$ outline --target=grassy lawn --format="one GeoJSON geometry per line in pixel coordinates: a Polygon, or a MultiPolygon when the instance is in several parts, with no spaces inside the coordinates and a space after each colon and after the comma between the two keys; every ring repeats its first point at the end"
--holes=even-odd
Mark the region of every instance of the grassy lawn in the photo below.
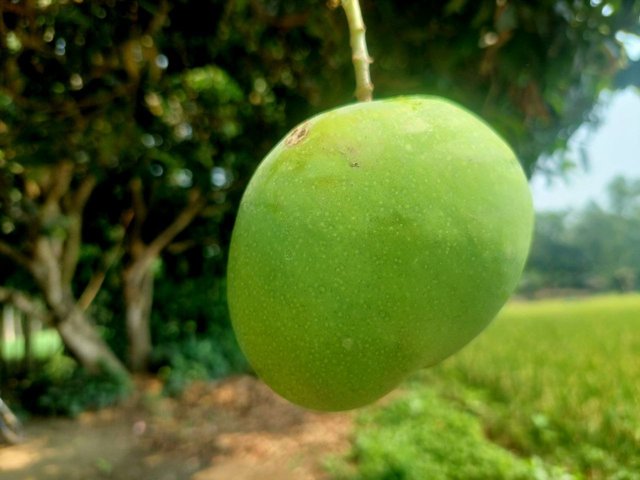
{"type": "Polygon", "coordinates": [[[351,454],[346,460],[334,461],[331,468],[336,478],[381,480],[402,479],[545,479],[640,480],[640,294],[569,300],[553,300],[510,304],[481,336],[462,351],[435,368],[418,373],[405,384],[403,393],[389,403],[363,410],[360,415],[351,454]]]}

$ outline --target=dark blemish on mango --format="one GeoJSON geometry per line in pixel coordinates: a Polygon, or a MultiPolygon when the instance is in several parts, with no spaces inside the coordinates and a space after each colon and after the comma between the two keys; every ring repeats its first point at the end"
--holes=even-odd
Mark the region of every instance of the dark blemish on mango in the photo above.
{"type": "Polygon", "coordinates": [[[308,136],[309,130],[309,123],[305,122],[294,129],[286,138],[284,142],[286,147],[292,147],[298,144],[308,136]]]}
{"type": "Polygon", "coordinates": [[[361,165],[357,162],[350,162],[350,167],[355,168],[361,167],[359,166],[361,165]]]}

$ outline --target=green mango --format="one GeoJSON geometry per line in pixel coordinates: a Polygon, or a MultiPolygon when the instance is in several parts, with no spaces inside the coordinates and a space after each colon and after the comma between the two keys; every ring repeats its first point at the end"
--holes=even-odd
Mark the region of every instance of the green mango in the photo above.
{"type": "Polygon", "coordinates": [[[290,401],[312,409],[333,411],[361,407],[385,395],[416,369],[434,365],[460,349],[487,327],[517,285],[529,250],[533,223],[532,201],[525,176],[511,148],[479,118],[451,102],[435,97],[412,96],[355,104],[325,112],[299,125],[278,143],[258,167],[243,196],[232,237],[228,267],[228,299],[233,327],[240,345],[257,374],[274,390],[290,401]]]}

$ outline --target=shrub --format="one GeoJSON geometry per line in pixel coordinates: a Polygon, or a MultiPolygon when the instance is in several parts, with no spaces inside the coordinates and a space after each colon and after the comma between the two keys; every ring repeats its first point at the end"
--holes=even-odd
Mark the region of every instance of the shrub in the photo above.
{"type": "Polygon", "coordinates": [[[31,374],[20,383],[17,394],[21,407],[32,413],[44,415],[52,415],[75,416],[86,410],[103,408],[116,403],[126,397],[131,392],[131,384],[128,378],[115,375],[106,371],[100,373],[96,375],[90,374],[83,369],[73,360],[59,353],[50,359],[40,370],[31,374]]]}
{"type": "Polygon", "coordinates": [[[346,459],[334,460],[329,467],[337,480],[487,480],[520,480],[556,478],[565,478],[560,471],[544,464],[538,459],[523,459],[487,439],[477,417],[439,396],[428,388],[419,387],[404,393],[400,398],[385,406],[366,410],[358,419],[355,438],[352,450],[346,459]]]}
{"type": "Polygon", "coordinates": [[[245,372],[249,369],[248,365],[238,346],[234,336],[230,329],[220,329],[215,330],[207,336],[190,336],[185,339],[164,344],[154,349],[153,362],[158,369],[159,376],[165,383],[165,393],[172,395],[178,395],[191,381],[217,379],[234,373],[245,372]]]}

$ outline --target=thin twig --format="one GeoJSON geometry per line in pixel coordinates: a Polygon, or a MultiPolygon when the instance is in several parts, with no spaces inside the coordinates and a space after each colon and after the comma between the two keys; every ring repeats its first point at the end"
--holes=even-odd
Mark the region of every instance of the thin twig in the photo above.
{"type": "Polygon", "coordinates": [[[16,264],[24,268],[28,271],[31,271],[32,267],[30,258],[26,256],[19,251],[11,245],[1,240],[0,241],[0,255],[6,256],[10,259],[16,264]]]}
{"type": "Polygon", "coordinates": [[[188,203],[178,214],[169,225],[148,244],[145,245],[140,239],[137,240],[139,250],[130,264],[127,268],[127,274],[133,277],[141,278],[149,266],[168,245],[198,216],[207,205],[206,197],[197,189],[193,189],[189,194],[189,199],[188,203]]]}
{"type": "Polygon", "coordinates": [[[356,88],[355,95],[358,101],[364,102],[372,100],[373,85],[370,76],[370,66],[372,60],[368,53],[365,34],[366,29],[364,23],[359,3],[359,0],[342,0],[341,4],[345,12],[349,26],[352,57],[356,80],[356,88]]]}
{"type": "Polygon", "coordinates": [[[122,217],[122,232],[118,240],[103,256],[101,269],[94,273],[85,287],[77,302],[78,307],[83,311],[87,311],[90,306],[100,291],[109,271],[121,258],[125,252],[124,244],[127,237],[126,232],[134,217],[133,211],[126,211],[122,217]]]}

